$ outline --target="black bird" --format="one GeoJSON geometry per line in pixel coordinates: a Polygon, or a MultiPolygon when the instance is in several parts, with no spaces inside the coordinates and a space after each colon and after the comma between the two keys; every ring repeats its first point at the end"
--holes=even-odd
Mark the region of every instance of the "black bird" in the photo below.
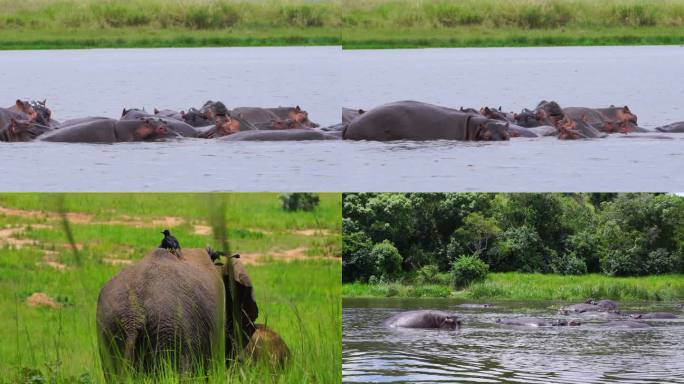
{"type": "Polygon", "coordinates": [[[162,232],[160,233],[164,234],[164,236],[159,247],[160,248],[169,250],[173,253],[176,253],[173,251],[179,250],[181,249],[180,245],[176,238],[172,236],[169,230],[167,229],[166,229],[162,232]]]}
{"type": "MultiPolygon", "coordinates": [[[[216,251],[211,248],[211,247],[207,246],[206,249],[207,252],[212,261],[213,262],[214,262],[223,256],[226,256],[226,253],[223,251],[216,251]]],[[[231,258],[240,258],[240,254],[235,254],[230,257],[231,258]]]]}

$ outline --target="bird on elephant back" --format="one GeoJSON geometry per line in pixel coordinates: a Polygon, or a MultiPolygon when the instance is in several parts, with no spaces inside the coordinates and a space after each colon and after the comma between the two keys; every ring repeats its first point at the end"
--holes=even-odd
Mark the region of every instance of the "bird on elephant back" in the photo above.
{"type": "Polygon", "coordinates": [[[200,371],[208,372],[216,364],[234,364],[244,355],[255,360],[277,360],[283,364],[289,354],[286,345],[274,331],[254,323],[259,313],[254,299],[251,279],[237,258],[231,257],[223,264],[215,264],[212,259],[216,254],[207,249],[186,248],[177,256],[165,249],[156,248],[135,264],[123,269],[103,286],[98,297],[96,317],[100,357],[107,382],[119,382],[132,373],[155,374],[164,364],[184,374],[191,374],[200,371]],[[275,347],[281,348],[272,352],[275,347]]]}

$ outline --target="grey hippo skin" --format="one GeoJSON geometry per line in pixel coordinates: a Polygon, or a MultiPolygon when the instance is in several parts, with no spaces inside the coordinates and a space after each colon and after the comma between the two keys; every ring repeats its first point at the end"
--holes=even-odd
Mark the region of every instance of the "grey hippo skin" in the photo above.
{"type": "Polygon", "coordinates": [[[674,123],[659,127],[655,128],[656,131],[670,133],[684,133],[684,122],[678,122],[674,123]]]}
{"type": "Polygon", "coordinates": [[[354,119],[366,112],[362,109],[355,109],[343,107],[342,110],[342,123],[345,124],[351,123],[354,119]]]}
{"type": "Polygon", "coordinates": [[[97,304],[96,322],[103,369],[108,382],[119,382],[128,366],[139,372],[150,373],[168,358],[177,370],[184,372],[195,372],[196,368],[209,369],[211,361],[224,361],[220,353],[224,335],[225,288],[219,272],[204,249],[184,249],[179,257],[164,249],[156,249],[135,264],[124,269],[107,282],[100,292],[97,304]],[[173,351],[173,356],[167,356],[168,351],[173,351]]]}
{"type": "Polygon", "coordinates": [[[636,319],[675,319],[678,317],[674,314],[665,312],[655,312],[653,313],[635,314],[631,314],[630,317],[636,319]]]}
{"type": "Polygon", "coordinates": [[[564,307],[559,310],[559,313],[564,314],[592,312],[618,312],[618,305],[615,301],[609,300],[603,300],[597,301],[593,299],[587,299],[585,303],[579,304],[575,304],[564,307]]]}
{"type": "Polygon", "coordinates": [[[440,329],[447,329],[454,330],[460,328],[461,322],[455,314],[433,310],[418,310],[416,311],[410,311],[397,314],[384,321],[384,325],[393,328],[417,328],[440,329]]]}
{"type": "Polygon", "coordinates": [[[627,320],[621,321],[611,321],[600,325],[601,327],[620,328],[649,328],[652,327],[648,324],[643,322],[627,320]]]}
{"type": "Polygon", "coordinates": [[[0,108],[0,141],[13,142],[20,142],[31,141],[37,137],[51,130],[51,127],[40,124],[34,120],[29,120],[25,114],[19,112],[15,112],[4,108],[0,108]]]}
{"type": "Polygon", "coordinates": [[[108,143],[142,141],[146,141],[177,136],[167,128],[166,124],[156,119],[147,119],[143,118],[135,120],[125,120],[103,119],[86,120],[76,124],[65,126],[63,125],[58,129],[41,136],[39,140],[54,142],[91,143],[108,143]]]}
{"type": "Polygon", "coordinates": [[[159,116],[155,114],[150,114],[143,110],[133,109],[128,110],[124,109],[120,120],[137,120],[143,118],[157,119],[164,122],[170,130],[184,137],[198,137],[198,131],[192,126],[181,120],[175,118],[159,116]]]}
{"type": "Polygon", "coordinates": [[[533,327],[552,326],[578,326],[582,324],[578,321],[574,320],[569,320],[559,319],[548,322],[550,321],[535,317],[517,317],[513,318],[505,318],[495,320],[499,324],[517,326],[529,326],[533,327]]]}
{"type": "Polygon", "coordinates": [[[220,140],[227,141],[293,141],[316,140],[338,140],[339,138],[321,131],[310,129],[287,129],[285,130],[258,130],[242,131],[226,136],[221,137],[220,140]]]}
{"type": "Polygon", "coordinates": [[[415,140],[419,141],[428,140],[508,140],[509,136],[505,123],[453,109],[415,101],[400,101],[383,105],[366,112],[355,119],[348,125],[343,134],[343,139],[354,140],[370,140],[381,141],[404,140],[415,140]]]}
{"type": "Polygon", "coordinates": [[[598,306],[601,310],[606,311],[617,311],[618,309],[618,303],[614,301],[610,300],[604,300],[596,301],[592,299],[588,299],[586,303],[598,306]]]}
{"type": "Polygon", "coordinates": [[[539,137],[553,136],[557,136],[558,134],[558,129],[555,127],[547,125],[544,125],[535,127],[529,128],[526,129],[534,134],[539,137]]]}

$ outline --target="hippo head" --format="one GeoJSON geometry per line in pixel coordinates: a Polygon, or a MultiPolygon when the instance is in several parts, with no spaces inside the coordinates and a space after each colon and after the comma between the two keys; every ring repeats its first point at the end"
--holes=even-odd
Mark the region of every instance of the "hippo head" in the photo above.
{"type": "Polygon", "coordinates": [[[597,303],[597,302],[594,298],[590,298],[584,301],[586,302],[583,303],[587,304],[596,305],[597,303]]]}
{"type": "Polygon", "coordinates": [[[439,328],[444,329],[456,329],[460,328],[461,324],[460,320],[457,316],[453,315],[449,315],[445,317],[444,317],[441,322],[439,328]]]}
{"type": "Polygon", "coordinates": [[[206,126],[211,125],[211,122],[215,120],[204,117],[206,116],[198,110],[194,108],[189,108],[188,112],[182,111],[180,113],[183,120],[187,123],[193,126],[206,126]]]}
{"type": "Polygon", "coordinates": [[[232,118],[226,115],[216,117],[216,135],[220,137],[220,136],[224,136],[232,134],[240,131],[241,125],[240,120],[232,118]]]}
{"type": "Polygon", "coordinates": [[[552,326],[580,326],[582,322],[575,320],[556,319],[552,322],[552,326]]]}
{"type": "Polygon", "coordinates": [[[499,121],[495,120],[487,120],[486,122],[480,123],[475,133],[474,140],[487,141],[504,141],[510,139],[510,135],[508,131],[508,123],[503,123],[499,121]]]}
{"type": "Polygon", "coordinates": [[[34,101],[30,102],[31,107],[36,114],[35,121],[39,124],[47,126],[50,122],[51,118],[51,111],[46,105],[46,100],[41,101],[34,101]]]}
{"type": "Polygon", "coordinates": [[[559,122],[559,134],[558,138],[564,140],[574,140],[579,139],[584,137],[577,127],[577,122],[566,117],[559,122]]]}
{"type": "Polygon", "coordinates": [[[142,118],[140,120],[142,124],[138,127],[135,133],[138,138],[144,140],[154,140],[154,139],[167,137],[171,133],[166,123],[160,119],[142,118]]]}
{"type": "Polygon", "coordinates": [[[637,116],[631,112],[631,111],[628,106],[624,106],[624,107],[619,109],[617,112],[617,117],[619,121],[626,123],[630,123],[636,125],[637,125],[637,116]]]}
{"type": "Polygon", "coordinates": [[[200,108],[199,113],[201,115],[207,120],[213,120],[219,116],[224,116],[228,114],[228,111],[224,104],[219,101],[215,102],[211,101],[208,101],[200,108]]]}
{"type": "Polygon", "coordinates": [[[293,119],[287,119],[285,120],[271,120],[271,128],[276,130],[291,129],[299,128],[301,123],[293,119]]]}
{"type": "Polygon", "coordinates": [[[539,116],[537,112],[528,109],[524,109],[519,113],[512,114],[516,124],[525,128],[536,127],[544,124],[543,123],[542,120],[539,120],[539,116]]]}
{"type": "Polygon", "coordinates": [[[507,118],[505,113],[501,111],[501,107],[498,109],[486,107],[482,107],[479,112],[484,116],[490,119],[507,121],[507,118]]]}
{"type": "Polygon", "coordinates": [[[31,121],[33,121],[37,118],[37,114],[36,112],[29,101],[23,101],[19,99],[17,99],[15,103],[15,106],[18,111],[23,113],[27,115],[31,121]]]}

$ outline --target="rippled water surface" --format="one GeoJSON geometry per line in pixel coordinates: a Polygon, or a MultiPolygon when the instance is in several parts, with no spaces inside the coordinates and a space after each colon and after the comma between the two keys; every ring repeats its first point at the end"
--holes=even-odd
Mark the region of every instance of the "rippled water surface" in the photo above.
{"type": "Polygon", "coordinates": [[[343,307],[343,382],[354,383],[366,382],[459,383],[684,383],[684,319],[680,309],[672,305],[648,303],[621,303],[622,312],[639,311],[664,311],[680,314],[678,319],[648,321],[653,327],[645,329],[612,329],[599,326],[604,320],[598,317],[584,318],[581,327],[519,327],[501,326],[495,323],[497,318],[527,315],[552,319],[562,317],[555,314],[560,303],[538,302],[493,303],[495,307],[486,309],[466,308],[454,300],[428,299],[344,299],[343,307]],[[463,325],[459,331],[389,329],[382,326],[383,321],[398,312],[415,309],[438,309],[456,312],[462,319],[463,325]]]}
{"type": "MultiPolygon", "coordinates": [[[[684,119],[684,82],[680,81],[684,64],[684,47],[618,47],[455,49],[343,51],[335,47],[143,49],[39,51],[0,51],[0,105],[11,105],[16,98],[47,99],[57,120],[92,115],[119,116],[122,107],[179,108],[198,106],[207,99],[221,99],[229,107],[299,105],[309,111],[311,119],[326,126],[340,121],[340,106],[369,108],[392,100],[413,99],[453,106],[500,106],[512,110],[533,106],[541,99],[556,99],[563,105],[603,106],[610,104],[628,104],[639,117],[640,124],[649,128],[684,119]]],[[[41,143],[0,144],[0,190],[83,191],[197,190],[424,191],[464,190],[497,191],[603,191],[684,190],[681,166],[684,156],[684,134],[662,135],[566,142],[551,138],[518,139],[502,143],[463,143],[283,142],[261,143],[210,142],[201,140],[105,145],[41,143]]]]}

